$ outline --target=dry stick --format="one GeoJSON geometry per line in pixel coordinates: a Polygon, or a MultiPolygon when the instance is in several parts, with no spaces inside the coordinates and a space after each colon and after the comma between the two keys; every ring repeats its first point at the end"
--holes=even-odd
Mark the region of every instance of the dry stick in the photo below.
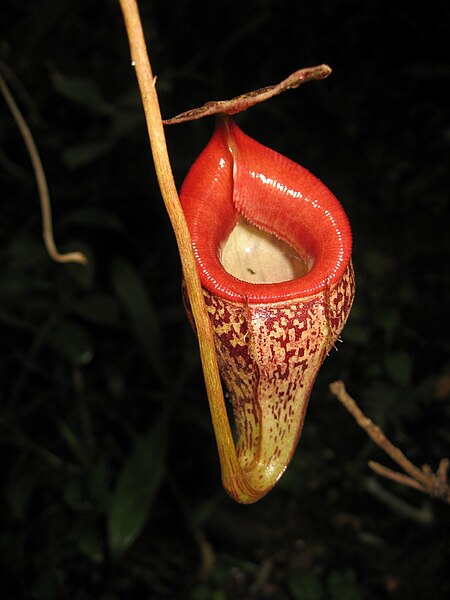
{"type": "Polygon", "coordinates": [[[238,461],[225,405],[215,351],[213,335],[203,295],[190,236],[184,214],[179,201],[168,154],[159,104],[154,78],[148,56],[137,4],[135,0],[120,0],[121,7],[129,41],[132,61],[135,68],[143,104],[154,164],[162,196],[173,227],[179,250],[184,277],[199,340],[200,354],[212,420],[222,471],[224,487],[237,499],[242,501],[257,500],[255,492],[246,479],[238,461]]]}
{"type": "Polygon", "coordinates": [[[329,76],[331,72],[331,68],[325,64],[299,69],[277,84],[254,90],[240,95],[229,100],[210,101],[200,107],[189,110],[169,119],[162,121],[166,125],[177,124],[202,118],[206,116],[220,114],[234,115],[290,89],[295,89],[305,82],[323,79],[329,76]]]}
{"type": "Polygon", "coordinates": [[[330,384],[329,389],[338,399],[354,418],[358,424],[380,448],[394,460],[408,475],[396,472],[374,461],[370,461],[369,465],[376,473],[399,483],[421,491],[450,503],[450,487],[447,481],[447,474],[449,466],[449,459],[442,459],[435,475],[429,466],[424,466],[422,470],[417,467],[406,457],[404,453],[391,442],[377,425],[363,413],[354,400],[348,393],[342,381],[337,381],[330,384]]]}
{"type": "Polygon", "coordinates": [[[369,467],[376,473],[383,477],[388,478],[398,483],[415,489],[423,492],[427,493],[427,489],[425,488],[423,484],[408,476],[393,470],[375,461],[368,461],[369,467]]]}
{"type": "Polygon", "coordinates": [[[48,187],[45,174],[39,154],[30,129],[27,124],[14,99],[3,77],[0,74],[0,90],[10,110],[23,138],[32,163],[39,194],[41,208],[44,244],[50,257],[57,262],[62,263],[76,262],[84,265],[88,262],[86,256],[80,252],[61,253],[57,250],[53,234],[53,228],[50,201],[48,187]]]}

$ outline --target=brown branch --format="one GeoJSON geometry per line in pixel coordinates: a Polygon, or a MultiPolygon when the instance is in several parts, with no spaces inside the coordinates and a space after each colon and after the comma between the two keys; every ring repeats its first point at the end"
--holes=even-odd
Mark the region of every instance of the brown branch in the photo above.
{"type": "Polygon", "coordinates": [[[348,393],[342,381],[337,381],[330,384],[329,388],[331,392],[354,418],[358,424],[377,445],[395,462],[404,470],[407,475],[394,471],[373,461],[369,461],[369,466],[378,474],[403,485],[408,486],[450,503],[450,487],[448,479],[449,460],[445,458],[441,460],[437,470],[435,474],[427,464],[421,470],[413,464],[398,447],[393,444],[376,424],[362,412],[352,397],[348,393]]]}
{"type": "Polygon", "coordinates": [[[269,86],[245,93],[229,100],[213,101],[208,102],[202,106],[182,113],[170,119],[162,120],[165,125],[176,124],[199,119],[203,117],[220,113],[222,114],[233,115],[246,110],[251,107],[287,90],[296,88],[303,83],[314,80],[320,80],[326,78],[331,72],[331,68],[325,64],[297,70],[288,77],[276,85],[269,86]]]}
{"type": "Polygon", "coordinates": [[[427,491],[423,484],[408,476],[393,470],[377,462],[373,461],[368,461],[369,467],[376,473],[383,477],[388,478],[402,485],[404,485],[426,493],[427,491]]]}

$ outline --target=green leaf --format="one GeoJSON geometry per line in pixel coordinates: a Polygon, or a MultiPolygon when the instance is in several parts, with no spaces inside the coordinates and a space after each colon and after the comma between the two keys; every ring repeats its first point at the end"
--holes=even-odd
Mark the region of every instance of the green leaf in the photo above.
{"type": "Polygon", "coordinates": [[[400,312],[397,307],[393,308],[387,308],[383,307],[376,315],[376,321],[379,327],[381,327],[384,331],[388,344],[391,344],[394,339],[396,330],[399,326],[401,322],[401,316],[400,312]]]}
{"type": "Polygon", "coordinates": [[[93,466],[88,476],[87,482],[89,495],[95,505],[97,513],[102,513],[105,509],[106,504],[109,500],[110,488],[112,477],[112,470],[106,458],[100,457],[93,466]]]}
{"type": "Polygon", "coordinates": [[[141,110],[137,110],[133,106],[133,110],[116,110],[113,117],[110,133],[112,139],[116,140],[125,135],[127,135],[143,123],[143,114],[141,110]]]}
{"type": "Polygon", "coordinates": [[[319,578],[312,572],[308,571],[302,571],[298,570],[291,573],[288,579],[288,588],[294,600],[321,600],[323,597],[323,588],[319,578]]]}
{"type": "Polygon", "coordinates": [[[375,276],[379,276],[386,272],[390,261],[388,256],[377,250],[369,250],[363,258],[363,263],[366,270],[370,273],[375,276]]]}
{"type": "Polygon", "coordinates": [[[109,114],[113,111],[112,105],[105,100],[96,84],[94,80],[83,78],[66,76],[56,72],[52,77],[54,87],[59,94],[69,100],[80,105],[94,113],[102,115],[109,114]]]}
{"type": "Polygon", "coordinates": [[[92,344],[88,335],[84,328],[78,324],[68,320],[63,320],[56,325],[51,331],[46,340],[47,344],[53,347],[53,349],[66,358],[71,363],[76,366],[80,366],[88,364],[92,360],[94,352],[92,344]]]}
{"type": "Polygon", "coordinates": [[[38,575],[34,581],[31,588],[31,598],[38,600],[51,600],[61,598],[61,592],[63,588],[63,582],[64,578],[62,572],[58,569],[54,567],[49,567],[38,575]]]}
{"type": "Polygon", "coordinates": [[[203,584],[199,584],[192,590],[190,596],[190,600],[226,600],[227,597],[225,591],[221,590],[213,590],[209,585],[203,584]]]}
{"type": "Polygon", "coordinates": [[[40,239],[28,237],[28,235],[18,233],[7,247],[3,249],[5,257],[1,259],[6,262],[11,270],[19,273],[28,269],[36,269],[39,264],[46,259],[46,253],[44,245],[40,239]]]}
{"type": "Polygon", "coordinates": [[[115,298],[105,293],[94,293],[78,300],[77,300],[74,306],[74,311],[77,315],[90,322],[103,325],[117,325],[119,320],[119,309],[115,298]]]}
{"type": "Polygon", "coordinates": [[[101,564],[103,561],[103,541],[99,530],[93,525],[86,525],[77,532],[77,544],[80,552],[88,558],[93,564],[101,564]]]}
{"type": "Polygon", "coordinates": [[[133,332],[135,337],[145,352],[148,361],[161,381],[165,381],[164,365],[161,356],[161,348],[162,344],[158,318],[141,277],[135,268],[129,263],[121,259],[116,259],[112,265],[112,279],[114,288],[119,299],[131,322],[133,332]]]}
{"type": "Polygon", "coordinates": [[[82,208],[71,211],[60,218],[59,223],[66,225],[76,225],[89,226],[97,229],[102,228],[121,233],[125,231],[122,223],[118,217],[113,213],[104,209],[96,207],[90,207],[88,208],[82,208]]]}
{"type": "Polygon", "coordinates": [[[392,408],[398,401],[398,389],[391,382],[379,381],[373,380],[370,386],[362,393],[364,410],[376,424],[382,428],[386,427],[388,423],[392,422],[392,408]]]}
{"type": "Polygon", "coordinates": [[[87,165],[108,153],[112,145],[110,141],[92,141],[68,147],[63,153],[63,159],[66,165],[71,168],[76,168],[87,165]]]}
{"type": "Polygon", "coordinates": [[[150,513],[152,502],[161,482],[164,471],[166,452],[167,430],[167,417],[163,416],[147,434],[136,439],[133,449],[120,472],[116,487],[113,493],[107,521],[109,545],[112,557],[117,559],[131,546],[142,531],[150,513]]]}
{"type": "Polygon", "coordinates": [[[412,368],[411,358],[408,353],[399,351],[387,354],[385,357],[385,366],[388,373],[392,380],[401,385],[406,386],[411,382],[412,368]]]}
{"type": "Polygon", "coordinates": [[[328,587],[331,600],[362,600],[363,597],[360,589],[356,581],[353,571],[344,571],[336,570],[331,572],[328,578],[328,587]]]}
{"type": "Polygon", "coordinates": [[[346,326],[343,333],[343,337],[344,341],[350,343],[354,345],[363,346],[367,346],[369,342],[370,338],[370,331],[366,324],[358,323],[351,320],[346,326]]]}
{"type": "Polygon", "coordinates": [[[83,464],[87,463],[88,459],[88,454],[86,449],[83,444],[82,436],[78,433],[73,430],[67,423],[61,420],[57,424],[58,429],[62,438],[69,448],[73,454],[77,461],[83,464]]]}
{"type": "Polygon", "coordinates": [[[64,500],[71,509],[77,512],[83,513],[87,513],[92,507],[90,500],[88,496],[83,482],[78,479],[72,479],[66,483],[64,490],[64,500]]]}
{"type": "Polygon", "coordinates": [[[39,484],[39,472],[26,471],[25,472],[12,478],[5,490],[5,495],[8,502],[11,513],[16,520],[20,520],[24,519],[31,502],[32,496],[36,485],[39,484]]]}

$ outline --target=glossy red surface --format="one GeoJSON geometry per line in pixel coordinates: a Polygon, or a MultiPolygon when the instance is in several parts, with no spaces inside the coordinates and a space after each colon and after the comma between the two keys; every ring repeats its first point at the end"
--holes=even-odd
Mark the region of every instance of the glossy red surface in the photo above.
{"type": "Polygon", "coordinates": [[[336,283],[347,268],[351,255],[352,238],[349,223],[341,204],[327,187],[306,169],[276,152],[260,144],[242,132],[232,120],[219,121],[210,141],[190,170],[182,186],[180,197],[190,231],[203,287],[229,300],[253,304],[282,301],[310,296],[336,283]],[[255,284],[242,281],[226,272],[219,259],[220,249],[241,215],[255,225],[273,234],[292,245],[306,262],[314,262],[310,272],[301,278],[274,284],[255,284]]]}

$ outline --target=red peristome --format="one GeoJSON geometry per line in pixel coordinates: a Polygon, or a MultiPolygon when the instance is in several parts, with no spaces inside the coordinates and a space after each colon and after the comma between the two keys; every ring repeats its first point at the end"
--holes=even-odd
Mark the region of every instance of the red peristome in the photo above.
{"type": "Polygon", "coordinates": [[[182,186],[180,198],[190,231],[203,288],[228,300],[253,304],[282,301],[307,297],[333,286],[342,276],[350,262],[352,241],[351,230],[343,208],[329,189],[305,168],[255,141],[242,132],[233,121],[219,121],[210,141],[190,170],[182,186]],[[219,252],[241,215],[255,225],[292,245],[306,262],[314,262],[311,271],[301,278],[274,284],[258,284],[242,281],[226,272],[219,259],[219,252]]]}

